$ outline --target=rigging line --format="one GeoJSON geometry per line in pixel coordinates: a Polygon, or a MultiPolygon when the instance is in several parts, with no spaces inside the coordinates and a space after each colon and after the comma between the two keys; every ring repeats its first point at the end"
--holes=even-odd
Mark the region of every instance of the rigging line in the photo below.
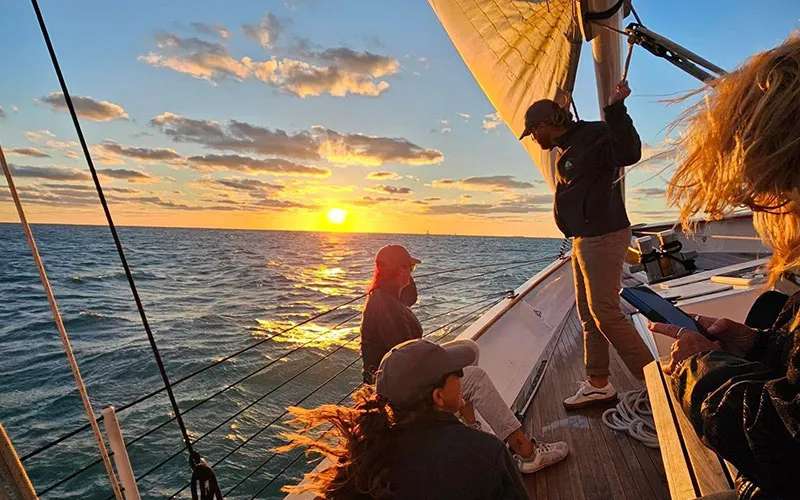
{"type": "Polygon", "coordinates": [[[417,274],[414,279],[419,279],[437,275],[484,268],[489,267],[505,265],[510,265],[526,263],[532,263],[537,262],[543,259],[543,257],[537,257],[536,259],[509,261],[473,266],[467,266],[459,268],[453,268],[427,273],[417,274]]]}
{"type": "MultiPolygon", "coordinates": [[[[265,343],[274,338],[284,334],[326,315],[365,297],[367,294],[362,294],[345,302],[306,319],[283,330],[245,347],[197,370],[179,378],[172,383],[173,387],[181,383],[248,351],[265,343]]],[[[85,424],[34,450],[21,457],[22,463],[27,460],[89,428],[89,424],[85,424]]],[[[155,390],[119,407],[115,412],[120,413],[157,395],[165,391],[167,388],[163,387],[155,390]]]]}
{"type": "Polygon", "coordinates": [[[122,492],[116,476],[90,400],[89,395],[72,348],[69,336],[67,332],[41,257],[13,180],[12,174],[6,161],[1,145],[0,147],[0,162],[25,235],[38,271],[40,280],[45,291],[52,315],[58,331],[63,348],[84,408],[85,413],[91,427],[107,474],[115,497],[119,500],[123,499],[122,492]]]}
{"type": "MultiPolygon", "coordinates": [[[[240,486],[272,460],[276,454],[274,453],[267,458],[267,459],[263,461],[246,476],[236,484],[225,492],[224,495],[227,496],[240,486]]],[[[349,392],[345,396],[338,400],[336,404],[340,405],[348,398],[360,388],[363,384],[359,383],[349,392]]],[[[278,476],[286,471],[288,467],[296,463],[298,458],[295,458],[289,465],[278,473],[278,476]]],[[[302,457],[306,453],[302,450],[298,457],[302,457]]],[[[329,429],[322,434],[320,438],[331,431],[329,429]]],[[[257,495],[260,491],[256,493],[257,495]]]]}
{"type": "MultiPolygon", "coordinates": [[[[496,299],[496,295],[484,298],[477,301],[460,306],[452,309],[448,311],[424,318],[421,322],[427,322],[434,319],[451,314],[456,312],[476,305],[485,303],[496,299]]],[[[506,297],[501,297],[500,301],[501,300],[506,297]]]]}
{"type": "Polygon", "coordinates": [[[414,310],[420,310],[441,305],[451,304],[463,300],[468,300],[508,294],[511,290],[504,290],[485,294],[475,295],[453,299],[441,301],[437,302],[427,303],[414,307],[414,310]]]}
{"type": "MultiPolygon", "coordinates": [[[[285,411],[273,419],[268,424],[231,450],[213,464],[213,468],[217,466],[274,424],[289,413],[288,408],[285,411]]],[[[351,362],[335,374],[319,385],[301,399],[290,406],[296,406],[302,403],[321,389],[353,366],[362,359],[359,355],[351,362]]],[[[190,486],[187,484],[169,498],[173,498],[190,486]]],[[[111,500],[107,498],[106,500],[111,500]]]]}
{"type": "Polygon", "coordinates": [[[151,330],[129,266],[109,208],[103,192],[102,187],[84,136],[70,95],[43,17],[37,0],[31,0],[45,42],[67,106],[77,134],[110,230],[121,262],[123,267],[155,360],[164,383],[169,399],[183,438],[189,450],[193,465],[199,461],[199,457],[191,447],[191,441],[184,423],[181,417],[178,405],[170,385],[170,381],[151,330]]]}
{"type": "MultiPolygon", "coordinates": [[[[444,286],[463,281],[479,278],[485,276],[518,268],[522,267],[531,263],[532,262],[528,262],[520,265],[512,266],[503,269],[495,270],[459,278],[449,281],[425,287],[419,288],[418,287],[418,291],[424,291],[444,286]]],[[[548,260],[553,260],[557,259],[558,255],[547,256],[548,260]]]]}
{"type": "MultiPolygon", "coordinates": [[[[231,416],[216,427],[192,442],[196,443],[223,425],[275,392],[300,375],[330,357],[359,336],[357,336],[348,340],[332,351],[326,354],[287,380],[267,392],[231,416]]],[[[55,488],[64,484],[99,463],[99,460],[95,460],[47,487],[38,494],[41,496],[55,488]]],[[[175,420],[174,416],[124,444],[129,447],[175,420]]],[[[324,331],[319,335],[304,344],[316,340],[324,334],[337,329],[354,319],[361,313],[356,313],[334,326],[324,331]]],[[[207,401],[244,380],[242,379],[213,395],[183,411],[184,415],[207,401]]],[[[185,450],[185,446],[166,459],[161,465],[165,464],[181,454],[185,450]]],[[[269,362],[268,366],[284,358],[296,350],[269,362]]]]}
{"type": "Polygon", "coordinates": [[[463,315],[456,318],[440,326],[435,329],[424,334],[422,338],[427,338],[435,333],[472,315],[484,308],[487,310],[501,301],[499,300],[487,306],[483,305],[473,310],[469,311],[463,315]]]}

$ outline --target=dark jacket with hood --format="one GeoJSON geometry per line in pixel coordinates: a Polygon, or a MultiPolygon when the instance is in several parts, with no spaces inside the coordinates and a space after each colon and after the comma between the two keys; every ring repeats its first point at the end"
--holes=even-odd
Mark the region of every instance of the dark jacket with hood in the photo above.
{"type": "Polygon", "coordinates": [[[604,108],[606,121],[591,122],[577,121],[555,142],[560,149],[557,164],[554,210],[556,223],[566,237],[598,236],[616,231],[630,226],[625,208],[622,184],[619,180],[622,168],[638,162],[641,157],[641,142],[624,104],[619,102],[604,108]]]}
{"type": "Polygon", "coordinates": [[[743,359],[719,350],[695,354],[681,363],[671,379],[674,391],[697,433],[706,444],[735,466],[741,476],[737,482],[738,497],[749,499],[794,499],[800,496],[796,475],[800,458],[800,328],[792,328],[793,319],[800,308],[800,293],[796,293],[788,301],[770,330],[759,331],[753,349],[743,359]]]}

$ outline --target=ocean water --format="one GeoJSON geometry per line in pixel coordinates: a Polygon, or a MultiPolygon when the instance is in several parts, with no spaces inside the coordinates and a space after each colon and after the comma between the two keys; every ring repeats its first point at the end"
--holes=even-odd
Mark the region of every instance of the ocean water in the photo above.
{"type": "MultiPolygon", "coordinates": [[[[147,228],[120,228],[120,235],[170,379],[175,380],[260,340],[275,337],[174,387],[191,438],[200,439],[194,447],[213,464],[230,453],[215,469],[224,492],[252,474],[225,498],[251,498],[263,487],[257,498],[281,498],[280,486],[296,482],[311,465],[295,454],[272,456],[272,448],[282,443],[279,433],[288,429],[282,415],[289,404],[309,406],[342,400],[360,381],[357,335],[360,300],[281,335],[275,334],[363,293],[371,275],[371,262],[378,247],[399,242],[424,261],[414,273],[420,275],[459,268],[464,270],[418,278],[420,297],[415,309],[426,331],[447,339],[494,302],[502,291],[515,288],[544,267],[558,250],[559,239],[319,233],[147,228]],[[269,363],[266,369],[191,410],[185,410],[269,363]],[[537,261],[512,267],[507,262],[537,261]],[[225,420],[252,404],[236,418],[225,420]],[[451,283],[478,274],[483,276],[451,283]]],[[[163,386],[107,227],[36,225],[34,233],[96,412],[109,405],[118,407],[163,386]]],[[[0,224],[0,419],[21,456],[84,424],[86,419],[26,241],[19,224],[0,224]]],[[[99,457],[90,432],[85,431],[26,460],[24,464],[39,493],[99,457]]],[[[178,427],[173,421],[127,448],[136,474],[141,475],[183,448],[178,427]]],[[[143,499],[169,498],[190,480],[186,453],[181,453],[137,482],[143,499]]],[[[118,414],[127,442],[173,416],[164,392],[118,414]]],[[[112,493],[101,465],[96,465],[44,494],[43,498],[104,499],[112,493]]],[[[191,498],[187,488],[177,498],[191,498]]]]}

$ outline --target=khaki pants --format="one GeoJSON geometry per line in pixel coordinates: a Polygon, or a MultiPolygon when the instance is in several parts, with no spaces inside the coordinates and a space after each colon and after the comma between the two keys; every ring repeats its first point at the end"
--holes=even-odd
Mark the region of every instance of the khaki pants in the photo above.
{"type": "Polygon", "coordinates": [[[583,328],[584,344],[584,359],[587,376],[609,376],[609,342],[613,345],[631,373],[640,380],[644,378],[643,367],[654,359],[652,355],[635,329],[620,308],[619,291],[624,258],[631,236],[629,227],[621,230],[595,237],[575,237],[573,243],[573,256],[572,261],[578,313],[583,328]]]}

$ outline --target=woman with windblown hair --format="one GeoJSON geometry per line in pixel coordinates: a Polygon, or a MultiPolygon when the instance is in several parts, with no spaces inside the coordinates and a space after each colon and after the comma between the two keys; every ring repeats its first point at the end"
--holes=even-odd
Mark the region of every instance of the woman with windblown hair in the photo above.
{"type": "MultiPolygon", "coordinates": [[[[682,140],[683,154],[668,191],[669,200],[680,207],[683,224],[688,227],[692,216],[704,213],[715,219],[741,206],[752,209],[754,225],[762,240],[774,250],[770,263],[770,283],[795,286],[800,268],[800,35],[795,34],[780,46],[752,57],[740,69],[711,83],[706,96],[686,116],[687,129],[682,140]]],[[[664,371],[671,375],[673,389],[701,439],[738,469],[737,492],[739,498],[798,498],[797,462],[800,457],[800,292],[793,293],[770,328],[759,330],[725,319],[698,317],[714,341],[696,332],[664,324],[651,324],[651,330],[675,337],[670,360],[664,371]]]]}
{"type": "Polygon", "coordinates": [[[399,499],[475,500],[528,499],[527,493],[506,446],[495,437],[463,425],[454,415],[462,405],[461,380],[464,368],[475,362],[476,351],[462,342],[448,342],[441,345],[418,338],[395,346],[382,360],[376,373],[376,385],[365,385],[356,394],[354,407],[326,405],[310,410],[295,408],[291,410],[301,431],[287,436],[292,442],[282,450],[303,446],[328,458],[323,470],[306,474],[305,481],[297,486],[286,488],[288,492],[310,491],[326,499],[399,499]]]}

